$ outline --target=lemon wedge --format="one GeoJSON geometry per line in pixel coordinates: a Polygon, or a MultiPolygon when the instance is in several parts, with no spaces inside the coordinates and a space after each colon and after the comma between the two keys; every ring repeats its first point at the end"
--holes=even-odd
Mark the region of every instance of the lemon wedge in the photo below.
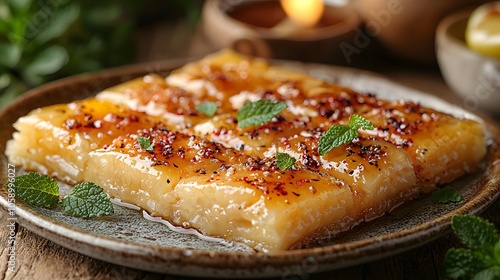
{"type": "Polygon", "coordinates": [[[482,54],[495,57],[500,59],[500,2],[490,2],[475,9],[472,13],[468,21],[465,36],[466,42],[469,48],[482,54]]]}

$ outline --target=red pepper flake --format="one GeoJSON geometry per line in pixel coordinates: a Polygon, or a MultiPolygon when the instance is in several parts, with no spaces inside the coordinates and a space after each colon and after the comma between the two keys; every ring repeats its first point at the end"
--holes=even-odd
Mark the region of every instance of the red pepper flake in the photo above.
{"type": "Polygon", "coordinates": [[[243,177],[239,180],[245,181],[247,183],[252,183],[253,181],[248,179],[248,176],[245,176],[243,177]]]}
{"type": "Polygon", "coordinates": [[[129,116],[130,122],[138,122],[139,120],[139,119],[135,114],[134,116],[133,114],[129,116]]]}
{"type": "Polygon", "coordinates": [[[180,158],[184,159],[185,157],[185,149],[184,147],[180,147],[177,152],[177,154],[180,158]]]}
{"type": "Polygon", "coordinates": [[[197,169],[194,171],[195,173],[204,174],[202,175],[206,174],[206,172],[205,168],[201,167],[203,168],[197,169]]]}
{"type": "Polygon", "coordinates": [[[319,162],[315,160],[312,156],[307,153],[307,150],[303,152],[302,163],[306,166],[311,168],[315,168],[315,169],[319,168],[320,164],[319,162]]]}
{"type": "Polygon", "coordinates": [[[282,195],[284,196],[288,194],[288,193],[285,189],[284,187],[285,183],[283,182],[276,182],[275,185],[274,189],[277,193],[278,191],[278,195],[282,195]]]}

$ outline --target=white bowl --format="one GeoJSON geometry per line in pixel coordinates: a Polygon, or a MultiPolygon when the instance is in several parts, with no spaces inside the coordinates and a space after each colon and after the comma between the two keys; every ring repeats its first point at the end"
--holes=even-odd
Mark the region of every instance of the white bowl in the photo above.
{"type": "Polygon", "coordinates": [[[486,113],[500,119],[500,60],[480,54],[468,48],[465,42],[465,31],[468,18],[473,10],[469,10],[457,12],[446,17],[440,22],[436,34],[437,56],[440,69],[445,80],[448,85],[460,98],[460,104],[466,109],[486,113]]]}

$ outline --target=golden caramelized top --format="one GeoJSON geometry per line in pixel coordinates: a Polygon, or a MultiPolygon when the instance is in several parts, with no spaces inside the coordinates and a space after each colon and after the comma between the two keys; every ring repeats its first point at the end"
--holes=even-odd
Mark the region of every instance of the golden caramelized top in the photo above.
{"type": "MultiPolygon", "coordinates": [[[[188,65],[174,72],[166,78],[151,75],[105,90],[92,99],[67,105],[72,113],[60,124],[63,128],[76,133],[82,133],[96,139],[101,148],[135,154],[138,149],[137,137],[146,137],[153,143],[154,151],[144,152],[152,166],[183,166],[189,172],[215,173],[225,169],[231,170],[232,165],[239,164],[246,170],[276,171],[275,157],[277,152],[285,152],[296,159],[295,169],[302,169],[317,172],[341,179],[351,185],[366,181],[366,174],[379,171],[389,164],[391,155],[402,149],[406,151],[421,183],[433,185],[448,181],[457,175],[439,174],[438,180],[431,179],[436,173],[428,163],[445,164],[458,155],[449,155],[445,161],[439,151],[442,140],[459,137],[455,130],[462,130],[477,134],[476,141],[485,143],[481,125],[471,120],[461,120],[411,102],[381,100],[370,94],[364,94],[299,73],[272,66],[260,59],[249,58],[226,52],[188,65]],[[344,144],[321,157],[318,152],[318,140],[333,124],[348,124],[351,114],[359,114],[374,124],[375,130],[359,130],[360,136],[351,143],[344,144]],[[288,107],[266,124],[242,128],[238,127],[237,113],[244,103],[262,99],[285,102],[288,107]],[[197,111],[196,106],[207,101],[216,102],[217,110],[212,118],[197,111]],[[192,170],[186,166],[199,166],[192,170]]],[[[470,163],[483,156],[485,149],[477,148],[478,154],[470,163]]]]}
{"type": "MultiPolygon", "coordinates": [[[[477,130],[484,138],[481,126],[473,121],[457,119],[453,117],[422,106],[414,102],[382,100],[371,94],[364,94],[299,73],[272,66],[260,59],[248,58],[229,52],[224,53],[190,64],[174,72],[165,79],[153,74],[116,88],[112,88],[98,95],[100,99],[109,100],[110,96],[125,96],[128,101],[122,103],[136,110],[152,113],[161,116],[170,127],[187,134],[206,138],[230,148],[242,151],[247,155],[262,158],[273,158],[276,151],[291,153],[305,168],[323,170],[333,166],[342,166],[342,161],[347,160],[361,150],[365,155],[356,160],[365,165],[375,165],[386,153],[386,146],[393,146],[407,150],[415,166],[416,173],[420,171],[426,160],[421,158],[430,150],[435,149],[434,137],[441,137],[438,131],[455,126],[477,126],[477,130]],[[376,129],[368,131],[360,131],[361,136],[359,141],[341,146],[331,153],[338,155],[334,163],[330,160],[333,156],[329,153],[323,157],[318,156],[317,147],[319,139],[333,124],[347,124],[351,114],[359,114],[373,123],[376,129]],[[237,112],[245,103],[263,99],[285,102],[289,107],[265,125],[239,128],[236,119],[237,112]],[[216,102],[217,108],[215,116],[211,118],[197,112],[195,106],[206,101],[216,102]],[[371,141],[380,141],[385,145],[374,145],[371,141]]],[[[359,169],[349,168],[345,172],[353,172],[359,169]]]]}

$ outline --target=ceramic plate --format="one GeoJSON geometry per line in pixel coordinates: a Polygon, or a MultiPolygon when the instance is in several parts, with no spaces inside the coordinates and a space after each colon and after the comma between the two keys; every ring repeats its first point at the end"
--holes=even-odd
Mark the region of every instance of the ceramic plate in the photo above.
{"type": "MultiPolygon", "coordinates": [[[[61,209],[50,210],[27,206],[19,201],[14,205],[8,205],[6,188],[0,190],[0,204],[4,210],[15,209],[17,221],[28,229],[67,248],[98,259],[125,266],[151,271],[172,274],[221,278],[253,277],[299,275],[339,268],[370,261],[410,249],[430,241],[449,231],[451,217],[455,214],[476,214],[484,210],[500,196],[500,154],[498,146],[500,137],[499,129],[495,125],[485,122],[489,133],[489,152],[479,171],[450,184],[459,190],[464,198],[463,202],[456,204],[436,204],[427,195],[402,206],[387,215],[358,227],[346,235],[320,247],[267,254],[250,252],[243,246],[225,243],[219,240],[201,237],[190,231],[184,231],[144,218],[140,211],[115,205],[115,215],[92,219],[75,218],[65,215],[61,209]]],[[[65,102],[90,96],[105,88],[151,72],[167,75],[170,70],[183,65],[185,61],[168,61],[154,64],[132,66],[105,71],[94,74],[81,75],[54,82],[33,90],[15,102],[0,113],[0,150],[4,152],[6,142],[13,133],[12,123],[36,107],[65,102]]],[[[357,70],[320,65],[285,62],[276,62],[292,68],[298,68],[320,78],[346,85],[359,91],[374,93],[383,98],[415,100],[423,104],[455,115],[483,120],[435,97],[400,86],[374,74],[357,70]]],[[[6,182],[9,170],[14,171],[3,153],[0,157],[0,176],[2,185],[6,182]]],[[[61,184],[63,195],[69,188],[61,184]]],[[[23,172],[19,167],[15,169],[17,173],[23,172]]]]}

